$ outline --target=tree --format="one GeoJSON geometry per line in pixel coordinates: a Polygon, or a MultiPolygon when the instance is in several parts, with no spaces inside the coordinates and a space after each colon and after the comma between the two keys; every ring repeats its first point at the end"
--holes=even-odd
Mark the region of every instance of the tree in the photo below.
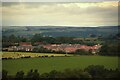
{"type": "Polygon", "coordinates": [[[103,55],[114,56],[119,56],[120,51],[119,48],[120,48],[119,44],[114,44],[110,43],[112,44],[104,44],[101,48],[99,54],[99,55],[103,55]]]}
{"type": "Polygon", "coordinates": [[[15,78],[20,79],[22,80],[24,77],[24,72],[23,71],[19,71],[18,73],[17,71],[15,78]]]}
{"type": "Polygon", "coordinates": [[[89,52],[86,51],[82,49],[79,49],[75,51],[75,54],[84,55],[89,55],[89,52]]]}
{"type": "Polygon", "coordinates": [[[52,70],[49,74],[49,78],[60,78],[59,72],[55,70],[52,70]]]}
{"type": "Polygon", "coordinates": [[[9,71],[3,70],[2,71],[2,78],[3,80],[8,78],[7,77],[8,75],[7,76],[8,72],[9,71]]]}
{"type": "Polygon", "coordinates": [[[43,41],[42,35],[40,34],[36,34],[31,38],[31,42],[36,42],[43,41]]]}
{"type": "Polygon", "coordinates": [[[10,39],[6,36],[2,36],[2,47],[5,48],[13,45],[12,44],[10,41],[12,40],[8,40],[10,39]]]}
{"type": "Polygon", "coordinates": [[[44,79],[48,79],[49,77],[49,73],[45,73],[41,74],[40,78],[44,80],[44,79]]]}
{"type": "Polygon", "coordinates": [[[12,35],[9,36],[9,41],[13,43],[19,42],[19,40],[16,36],[12,34],[12,35]]]}
{"type": "Polygon", "coordinates": [[[78,79],[91,78],[90,74],[87,72],[80,69],[75,69],[73,70],[69,69],[65,69],[63,73],[63,78],[73,78],[78,79]]]}
{"type": "Polygon", "coordinates": [[[95,38],[97,36],[94,34],[89,34],[90,37],[95,38]]]}
{"type": "Polygon", "coordinates": [[[37,47],[33,49],[33,53],[34,52],[44,53],[42,52],[46,53],[51,52],[51,50],[49,50],[43,47],[37,47]]]}
{"type": "Polygon", "coordinates": [[[33,78],[33,69],[31,69],[27,74],[26,78],[33,78]]]}
{"type": "Polygon", "coordinates": [[[91,74],[92,77],[95,78],[104,78],[106,73],[106,68],[105,70],[104,66],[95,65],[91,65],[86,68],[84,70],[91,74]]]}
{"type": "Polygon", "coordinates": [[[92,50],[93,49],[89,49],[88,53],[90,54],[88,55],[93,55],[92,50]]]}
{"type": "Polygon", "coordinates": [[[38,80],[40,77],[37,69],[35,69],[33,73],[33,78],[34,80],[38,80]]]}

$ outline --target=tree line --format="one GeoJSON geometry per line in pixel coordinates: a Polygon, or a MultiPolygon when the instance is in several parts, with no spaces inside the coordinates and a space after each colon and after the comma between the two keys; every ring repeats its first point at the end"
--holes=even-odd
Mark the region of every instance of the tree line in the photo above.
{"type": "Polygon", "coordinates": [[[2,41],[3,47],[8,47],[16,44],[13,43],[26,42],[31,42],[33,46],[35,42],[43,42],[45,44],[64,44],[62,43],[67,44],[65,43],[74,44],[79,44],[90,45],[94,45],[97,43],[91,42],[86,42],[79,40],[74,40],[75,37],[51,37],[47,36],[45,37],[40,34],[35,34],[34,36],[30,37],[24,37],[12,35],[8,36],[2,36],[2,41]]]}
{"type": "Polygon", "coordinates": [[[115,78],[114,79],[119,77],[120,70],[116,69],[114,70],[110,69],[106,69],[104,66],[98,65],[91,65],[89,66],[83,70],[79,69],[66,69],[62,71],[53,70],[47,73],[40,74],[40,73],[36,68],[35,70],[31,69],[26,75],[23,71],[18,71],[15,76],[8,75],[8,71],[4,70],[2,72],[2,80],[11,80],[9,79],[21,80],[28,79],[26,78],[37,80],[47,80],[45,79],[53,80],[70,79],[72,78],[86,80],[93,79],[97,79],[101,78],[99,79],[105,78],[109,78],[107,79],[111,78],[115,78]]]}

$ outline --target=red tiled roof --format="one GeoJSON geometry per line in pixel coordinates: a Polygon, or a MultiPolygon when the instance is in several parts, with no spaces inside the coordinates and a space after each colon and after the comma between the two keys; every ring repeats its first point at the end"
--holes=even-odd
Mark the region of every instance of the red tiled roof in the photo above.
{"type": "Polygon", "coordinates": [[[70,52],[75,52],[77,49],[76,48],[68,47],[64,49],[65,51],[70,52]]]}
{"type": "Polygon", "coordinates": [[[63,51],[70,52],[74,52],[78,49],[82,49],[87,51],[91,50],[89,49],[95,50],[100,48],[100,46],[95,46],[97,45],[93,46],[81,45],[60,45],[54,44],[51,44],[43,46],[45,48],[57,51],[62,50],[63,51]]]}

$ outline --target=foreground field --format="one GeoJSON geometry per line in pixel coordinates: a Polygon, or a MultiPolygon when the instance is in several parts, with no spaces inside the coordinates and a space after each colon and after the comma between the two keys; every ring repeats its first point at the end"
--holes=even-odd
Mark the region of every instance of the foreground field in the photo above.
{"type": "Polygon", "coordinates": [[[22,71],[27,72],[31,69],[38,69],[39,71],[39,73],[51,72],[49,71],[56,69],[54,70],[59,70],[59,71],[63,70],[67,68],[74,69],[76,68],[83,69],[90,65],[103,65],[107,68],[109,69],[113,69],[118,68],[118,57],[113,57],[97,56],[73,56],[69,57],[55,57],[39,58],[30,58],[24,59],[26,58],[21,59],[17,59],[5,60],[2,61],[3,65],[3,69],[7,70],[9,75],[15,75],[17,71],[24,70],[22,71]]]}

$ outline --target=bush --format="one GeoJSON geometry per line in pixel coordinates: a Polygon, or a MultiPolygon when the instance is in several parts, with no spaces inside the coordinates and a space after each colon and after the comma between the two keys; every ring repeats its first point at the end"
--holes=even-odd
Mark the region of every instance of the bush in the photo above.
{"type": "Polygon", "coordinates": [[[2,60],[7,60],[7,58],[2,58],[2,60]]]}
{"type": "Polygon", "coordinates": [[[23,58],[31,58],[31,56],[26,56],[24,57],[20,57],[23,58]]]}
{"type": "Polygon", "coordinates": [[[46,57],[48,57],[48,55],[43,56],[46,57]]]}
{"type": "Polygon", "coordinates": [[[84,55],[90,55],[89,51],[86,51],[82,49],[77,49],[79,50],[76,50],[75,54],[84,55]]]}
{"type": "Polygon", "coordinates": [[[26,56],[23,58],[31,58],[31,56],[26,56]]]}
{"type": "Polygon", "coordinates": [[[54,57],[54,55],[51,55],[51,57],[54,57]]]}
{"type": "Polygon", "coordinates": [[[40,57],[42,56],[37,56],[40,57]]]}
{"type": "Polygon", "coordinates": [[[6,59],[14,59],[10,57],[9,57],[6,59]]]}

